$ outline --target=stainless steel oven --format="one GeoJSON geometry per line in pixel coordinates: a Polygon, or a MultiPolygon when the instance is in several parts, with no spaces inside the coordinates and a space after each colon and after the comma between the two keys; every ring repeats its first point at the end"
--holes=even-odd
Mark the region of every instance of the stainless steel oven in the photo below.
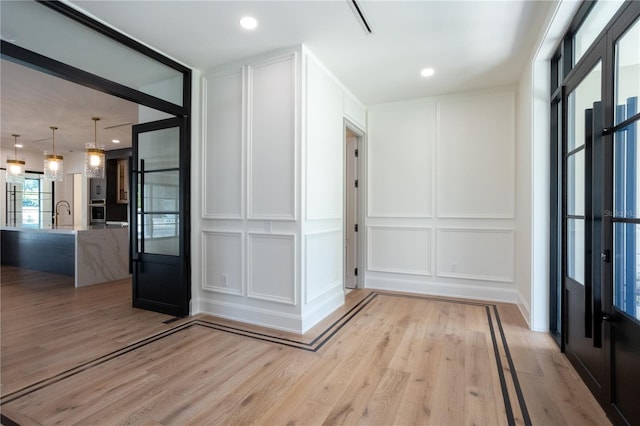
{"type": "Polygon", "coordinates": [[[89,206],[89,211],[90,223],[91,225],[98,224],[106,224],[106,201],[103,199],[91,199],[89,206]]]}

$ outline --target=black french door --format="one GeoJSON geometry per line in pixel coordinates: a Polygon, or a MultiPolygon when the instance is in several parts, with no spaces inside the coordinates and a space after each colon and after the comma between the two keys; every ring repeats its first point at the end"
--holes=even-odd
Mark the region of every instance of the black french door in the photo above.
{"type": "Polygon", "coordinates": [[[603,314],[606,382],[604,399],[606,412],[615,424],[640,424],[640,198],[640,138],[638,134],[640,123],[640,3],[634,2],[619,19],[607,35],[612,74],[609,88],[611,101],[607,113],[607,127],[605,131],[607,179],[605,197],[605,248],[603,268],[603,314]]]}
{"type": "Polygon", "coordinates": [[[189,230],[185,228],[189,209],[188,172],[189,150],[186,119],[178,117],[133,126],[133,160],[131,194],[131,240],[133,287],[133,306],[177,316],[187,316],[189,312],[190,291],[189,268],[189,230]]]}
{"type": "Polygon", "coordinates": [[[594,395],[601,399],[605,379],[601,316],[602,278],[601,269],[603,202],[604,179],[605,178],[602,131],[604,119],[602,102],[603,96],[603,59],[605,52],[605,43],[601,42],[584,60],[581,72],[574,73],[566,82],[563,99],[564,112],[563,159],[564,180],[563,201],[563,277],[564,328],[563,333],[565,353],[594,395]]]}
{"type": "Polygon", "coordinates": [[[584,381],[615,424],[640,424],[640,307],[640,151],[638,131],[640,124],[640,3],[632,2],[627,5],[567,77],[562,90],[563,121],[562,272],[563,318],[563,340],[565,353],[584,381]]]}

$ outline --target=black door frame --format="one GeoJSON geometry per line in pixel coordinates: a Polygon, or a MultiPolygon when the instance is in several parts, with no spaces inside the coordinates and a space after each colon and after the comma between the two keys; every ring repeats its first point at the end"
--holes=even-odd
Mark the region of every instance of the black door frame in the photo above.
{"type": "Polygon", "coordinates": [[[144,123],[133,126],[133,166],[131,170],[131,206],[130,251],[132,255],[133,282],[132,295],[133,306],[179,317],[189,316],[189,303],[191,296],[191,288],[176,285],[175,281],[182,283],[190,281],[189,227],[188,222],[190,200],[189,177],[185,170],[185,163],[189,163],[190,153],[189,144],[190,136],[186,120],[180,116],[157,121],[144,123]],[[140,179],[145,173],[163,171],[163,170],[145,171],[144,166],[140,167],[137,134],[169,128],[180,128],[179,155],[178,212],[178,240],[179,254],[174,256],[146,253],[144,249],[144,236],[141,251],[138,242],[138,227],[141,225],[144,234],[144,224],[138,223],[137,205],[138,196],[141,200],[141,219],[146,213],[144,205],[144,178],[140,179]],[[173,294],[171,301],[161,300],[163,290],[173,294]],[[148,282],[153,269],[163,271],[155,274],[152,283],[148,282]],[[170,270],[163,275],[169,265],[170,270]],[[141,280],[144,271],[145,279],[141,280]]]}
{"type": "MultiPolygon", "coordinates": [[[[598,330],[602,332],[601,342],[595,334],[594,345],[601,345],[603,349],[603,373],[602,390],[596,397],[614,424],[627,424],[629,420],[625,418],[616,405],[613,377],[615,367],[613,358],[615,342],[614,328],[623,325],[616,322],[621,315],[613,310],[613,223],[615,219],[606,211],[613,212],[613,135],[616,130],[624,127],[632,121],[640,121],[640,113],[614,127],[614,68],[615,64],[614,51],[615,42],[640,16],[640,2],[628,1],[617,11],[579,61],[574,65],[573,50],[573,37],[596,2],[585,1],[580,7],[551,61],[551,115],[551,204],[550,216],[552,225],[550,247],[550,290],[552,295],[550,302],[550,322],[552,326],[561,322],[559,343],[563,353],[565,349],[566,321],[566,300],[558,301],[553,295],[565,296],[563,280],[556,279],[565,275],[564,262],[560,261],[563,247],[558,243],[564,240],[566,231],[563,226],[564,218],[560,200],[564,198],[566,188],[564,180],[559,177],[565,175],[562,166],[564,156],[565,130],[567,123],[566,112],[559,118],[558,107],[562,102],[562,110],[566,111],[565,101],[568,81],[578,79],[590,71],[594,54],[602,57],[602,111],[598,113],[602,118],[603,129],[596,129],[603,137],[601,155],[602,159],[598,165],[604,175],[603,192],[597,195],[602,199],[599,205],[602,232],[601,246],[593,252],[591,258],[601,266],[601,271],[594,271],[600,279],[601,298],[594,301],[592,332],[598,330]],[[563,307],[559,319],[555,314],[558,303],[563,307]],[[560,129],[564,137],[559,138],[560,129]]],[[[637,379],[632,385],[637,394],[637,379]]],[[[581,367],[572,362],[579,372],[581,367]]],[[[637,337],[637,324],[634,332],[637,337]]]]}
{"type": "Polygon", "coordinates": [[[185,155],[180,166],[184,179],[181,183],[184,198],[186,196],[183,227],[187,232],[182,232],[183,245],[186,249],[181,260],[185,271],[183,283],[186,299],[182,301],[183,309],[188,315],[191,292],[190,259],[189,253],[190,243],[190,216],[189,211],[190,194],[188,190],[190,186],[190,169],[191,101],[192,73],[191,69],[134,40],[119,32],[83,14],[77,10],[57,0],[46,1],[34,0],[41,5],[48,8],[101,34],[114,40],[118,43],[152,59],[181,73],[183,77],[182,98],[182,105],[178,105],[126,86],[21,47],[4,40],[0,41],[0,54],[1,58],[62,79],[160,111],[182,118],[185,124],[185,136],[183,144],[185,155]]]}

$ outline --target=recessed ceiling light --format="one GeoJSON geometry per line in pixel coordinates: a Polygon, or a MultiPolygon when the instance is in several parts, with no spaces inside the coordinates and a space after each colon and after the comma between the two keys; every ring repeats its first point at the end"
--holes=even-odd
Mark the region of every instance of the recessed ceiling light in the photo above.
{"type": "Polygon", "coordinates": [[[433,75],[434,75],[435,72],[433,68],[425,68],[421,70],[420,75],[423,77],[429,77],[433,75]]]}
{"type": "Polygon", "coordinates": [[[23,144],[15,144],[14,146],[17,148],[23,148],[23,144]]]}
{"type": "Polygon", "coordinates": [[[121,141],[117,139],[113,139],[112,142],[112,143],[117,144],[121,143],[119,142],[121,141]]]}
{"type": "Polygon", "coordinates": [[[258,24],[257,20],[255,18],[248,16],[241,18],[239,22],[242,27],[247,30],[252,30],[256,28],[258,24]]]}

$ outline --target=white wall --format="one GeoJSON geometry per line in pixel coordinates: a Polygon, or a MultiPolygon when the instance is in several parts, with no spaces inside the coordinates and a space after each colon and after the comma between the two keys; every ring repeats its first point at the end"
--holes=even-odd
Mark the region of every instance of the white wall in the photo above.
{"type": "Polygon", "coordinates": [[[516,302],[518,293],[515,278],[516,245],[515,184],[516,137],[515,133],[516,91],[511,88],[422,99],[370,107],[368,111],[367,172],[367,254],[366,287],[490,300],[516,302]]]}
{"type": "Polygon", "coordinates": [[[204,312],[238,320],[302,333],[343,303],[342,277],[343,159],[343,119],[346,109],[358,121],[365,116],[364,109],[314,57],[303,45],[298,48],[269,53],[204,73],[201,90],[202,107],[201,144],[194,152],[194,188],[202,197],[194,197],[194,210],[201,214],[193,220],[193,238],[198,241],[193,250],[194,287],[192,312],[204,312]]]}

